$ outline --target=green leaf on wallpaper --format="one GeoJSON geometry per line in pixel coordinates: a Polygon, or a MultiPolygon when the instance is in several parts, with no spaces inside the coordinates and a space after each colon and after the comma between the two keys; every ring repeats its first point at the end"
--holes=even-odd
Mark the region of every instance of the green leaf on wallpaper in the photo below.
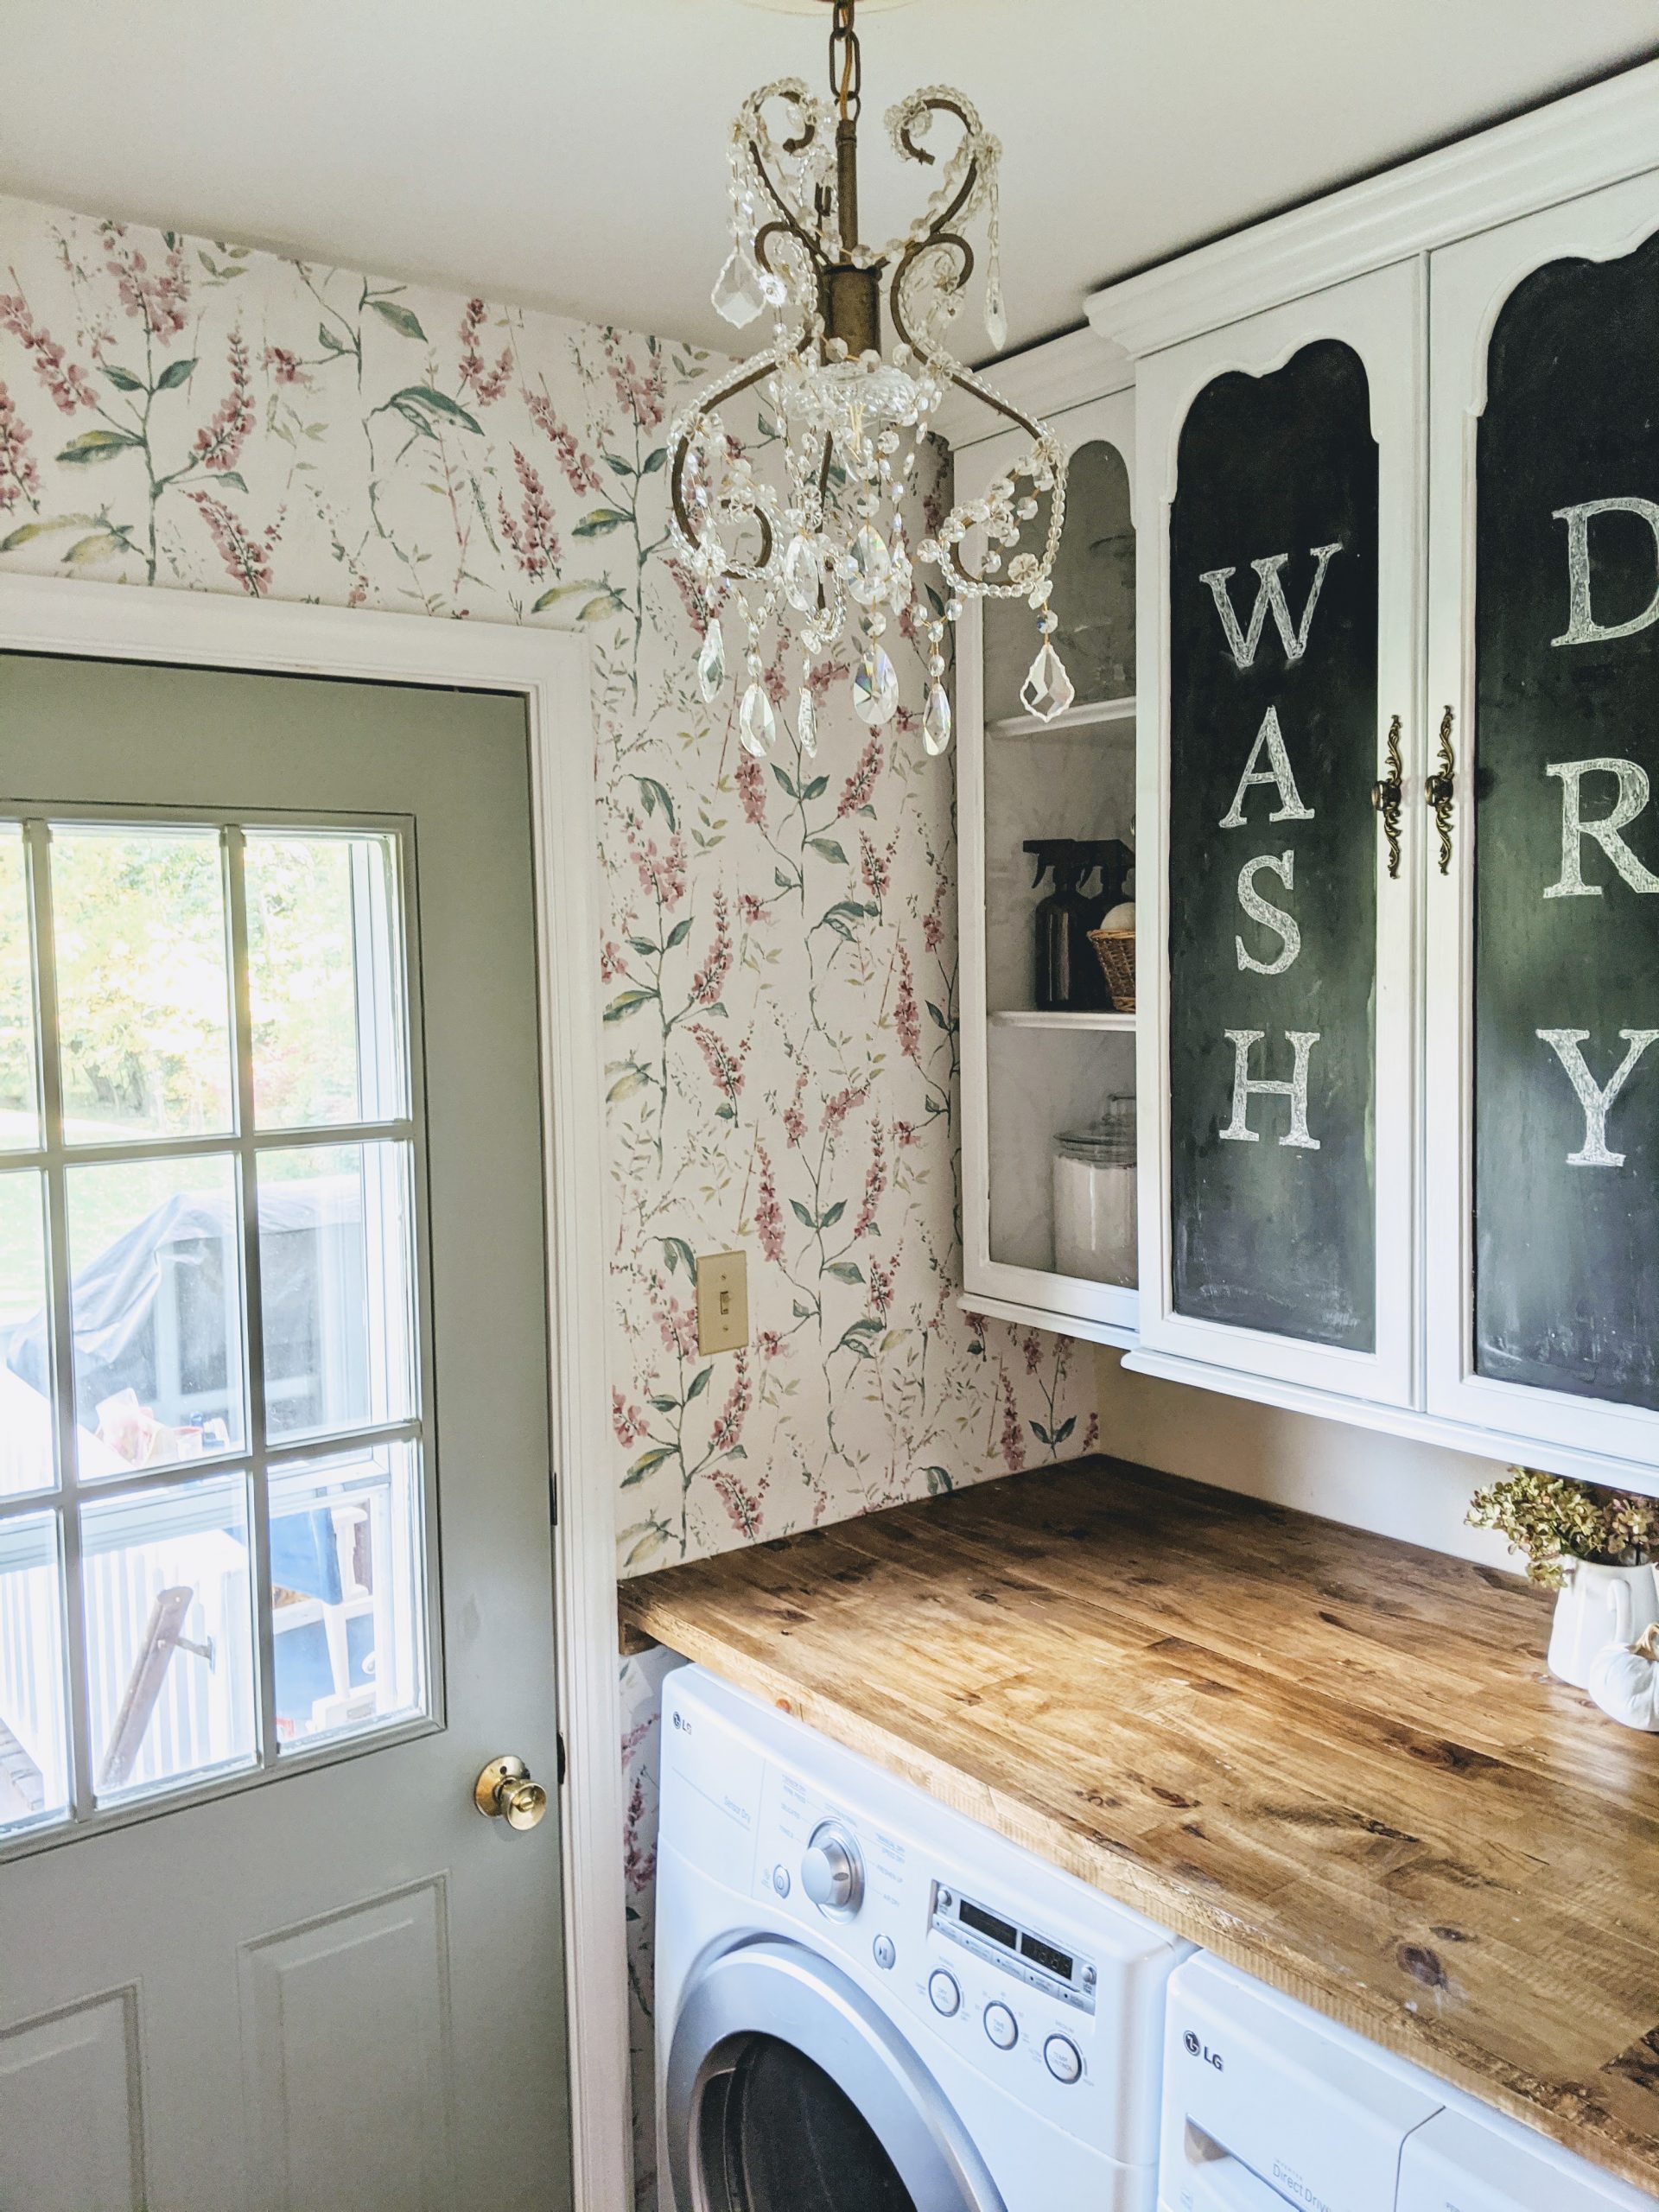
{"type": "Polygon", "coordinates": [[[631,949],[642,957],[656,957],[664,949],[648,938],[631,935],[626,941],[631,949]]]}
{"type": "Polygon", "coordinates": [[[232,470],[215,473],[213,480],[220,486],[232,486],[245,493],[248,490],[245,480],[239,472],[232,470]]]}
{"type": "Polygon", "coordinates": [[[832,1227],[846,1211],[846,1200],[836,1202],[820,1216],[817,1226],[823,1228],[832,1227]]]}
{"type": "Polygon", "coordinates": [[[685,941],[691,930],[692,919],[689,915],[681,921],[669,935],[664,944],[664,951],[673,950],[685,941]]]}
{"type": "Polygon", "coordinates": [[[819,1225],[815,1216],[800,1201],[791,1198],[791,1206],[798,1221],[808,1229],[816,1230],[819,1225]]]}
{"type": "Polygon", "coordinates": [[[937,1496],[952,1491],[956,1486],[954,1479],[947,1469],[934,1464],[920,1470],[926,1481],[928,1495],[937,1496]]]}
{"type": "Polygon", "coordinates": [[[609,1088],[607,1093],[607,1103],[619,1103],[647,1086],[650,1079],[644,1071],[636,1066],[626,1069],[609,1088]]]}
{"type": "Polygon", "coordinates": [[[828,789],[830,779],[829,776],[819,776],[804,786],[800,795],[804,801],[810,802],[822,796],[828,789]]]}
{"type": "Polygon", "coordinates": [[[774,884],[779,890],[784,893],[790,893],[797,888],[797,879],[787,874],[780,868],[774,868],[774,884]]]}
{"type": "Polygon", "coordinates": [[[649,1402],[654,1409],[664,1414],[678,1412],[680,1401],[674,1397],[664,1394],[650,1396],[649,1402]]]}
{"type": "Polygon", "coordinates": [[[40,537],[69,528],[86,529],[98,524],[101,518],[89,514],[74,514],[27,523],[20,525],[0,541],[0,554],[17,550],[40,537]]]}
{"type": "Polygon", "coordinates": [[[869,1338],[881,1332],[883,1325],[880,1319],[870,1316],[853,1324],[843,1334],[836,1349],[847,1350],[859,1357],[868,1359],[874,1357],[869,1338]]]}
{"type": "Polygon", "coordinates": [[[798,786],[785,767],[775,760],[772,765],[772,772],[775,779],[786,794],[792,799],[800,796],[798,786]]]}
{"type": "Polygon", "coordinates": [[[683,1238],[673,1236],[662,1239],[670,1274],[673,1274],[683,1265],[688,1277],[695,1281],[696,1267],[696,1256],[690,1243],[683,1238]]]}
{"type": "Polygon", "coordinates": [[[820,926],[828,926],[846,941],[852,941],[855,934],[853,924],[880,911],[875,907],[855,900],[848,899],[836,902],[821,918],[820,926]]]}
{"type": "Polygon", "coordinates": [[[327,351],[337,355],[347,353],[351,349],[346,340],[343,340],[327,322],[320,324],[318,334],[319,343],[327,351]]]}
{"type": "Polygon", "coordinates": [[[847,855],[842,846],[835,840],[827,836],[816,836],[806,840],[808,846],[827,861],[845,865],[847,861],[847,855]]]}
{"type": "Polygon", "coordinates": [[[580,592],[590,593],[603,587],[597,581],[589,579],[555,585],[542,594],[535,602],[531,611],[535,613],[544,611],[560,601],[580,592]]]}
{"type": "Polygon", "coordinates": [[[98,429],[86,431],[72,439],[56,457],[60,462],[82,466],[111,459],[126,449],[142,447],[143,441],[136,435],[118,430],[98,429]]]}
{"type": "Polygon", "coordinates": [[[1065,1421],[1055,1433],[1052,1441],[1056,1446],[1065,1442],[1077,1427],[1077,1417],[1073,1414],[1065,1421]]]}
{"type": "Polygon", "coordinates": [[[481,435],[482,429],[476,418],[457,402],[448,395],[429,385],[418,385],[404,388],[385,403],[411,420],[419,415],[439,416],[458,423],[464,428],[481,435]]]}
{"type": "Polygon", "coordinates": [[[712,1364],[702,1369],[694,1379],[686,1395],[686,1402],[688,1405],[706,1389],[714,1374],[712,1364]]]}
{"type": "Polygon", "coordinates": [[[115,532],[106,527],[83,537],[67,548],[60,556],[63,563],[78,566],[86,566],[96,561],[110,557],[127,550],[115,532]]]}
{"type": "Polygon", "coordinates": [[[634,473],[632,465],[620,456],[606,454],[603,457],[613,472],[622,477],[632,477],[634,473]]]}
{"type": "Polygon", "coordinates": [[[812,1318],[813,1309],[796,1300],[792,1304],[792,1312],[795,1319],[802,1320],[812,1318]]]}
{"type": "Polygon", "coordinates": [[[141,378],[117,365],[105,363],[101,365],[102,372],[115,388],[124,392],[139,391],[145,388],[141,378]]]}
{"type": "Polygon", "coordinates": [[[722,1102],[715,1109],[715,1117],[727,1122],[735,1122],[737,1117],[735,1109],[728,1102],[722,1102]]]}
{"type": "Polygon", "coordinates": [[[671,831],[677,830],[677,817],[671,797],[665,786],[657,779],[638,775],[634,779],[639,785],[645,813],[649,817],[659,809],[663,812],[671,831]]]}
{"type": "Polygon", "coordinates": [[[849,1262],[842,1261],[827,1263],[821,1272],[848,1284],[862,1284],[865,1279],[861,1270],[857,1265],[849,1262]]]}
{"type": "Polygon", "coordinates": [[[641,988],[627,990],[619,995],[604,1008],[603,1020],[607,1024],[623,1020],[645,1004],[657,1000],[659,995],[654,988],[641,988]]]}
{"type": "Polygon", "coordinates": [[[639,473],[643,475],[649,475],[661,469],[665,464],[667,457],[667,447],[658,447],[646,458],[639,473]]]}
{"type": "Polygon", "coordinates": [[[579,611],[576,620],[579,625],[601,619],[625,610],[626,602],[620,592],[612,588],[592,600],[579,611]]]}
{"type": "Polygon", "coordinates": [[[574,535],[580,537],[590,538],[607,534],[627,524],[630,518],[624,512],[612,506],[600,506],[591,511],[574,525],[574,535]]]}
{"type": "Polygon", "coordinates": [[[620,1487],[629,1487],[639,1482],[667,1461],[677,1456],[677,1447],[674,1446],[657,1446],[644,1454],[632,1464],[623,1478],[620,1487]]]}
{"type": "MultiPolygon", "coordinates": [[[[188,380],[197,365],[196,357],[169,363],[157,380],[156,388],[158,391],[175,390],[188,380]]],[[[245,273],[239,270],[236,274],[245,273]]]]}
{"type": "Polygon", "coordinates": [[[383,319],[402,335],[410,339],[424,341],[426,334],[417,317],[411,310],[391,299],[376,298],[367,302],[383,319]]]}
{"type": "Polygon", "coordinates": [[[925,1001],[927,1013],[938,1028],[948,1035],[954,1033],[954,1025],[933,1001],[925,1001]]]}

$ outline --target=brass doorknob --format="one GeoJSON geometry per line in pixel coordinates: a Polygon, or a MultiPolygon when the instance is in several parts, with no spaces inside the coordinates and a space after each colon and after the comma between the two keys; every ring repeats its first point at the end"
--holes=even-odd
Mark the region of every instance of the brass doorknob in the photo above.
{"type": "Polygon", "coordinates": [[[531,1778],[524,1761],[514,1755],[501,1755],[491,1760],[480,1773],[474,1789],[474,1803],[479,1812],[490,1819],[505,1819],[509,1827],[519,1832],[535,1828],[544,1816],[548,1802],[546,1790],[531,1778]]]}

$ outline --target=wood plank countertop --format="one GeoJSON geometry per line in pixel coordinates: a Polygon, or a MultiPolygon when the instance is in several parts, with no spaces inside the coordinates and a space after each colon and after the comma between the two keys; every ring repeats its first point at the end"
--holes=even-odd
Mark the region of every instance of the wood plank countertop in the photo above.
{"type": "Polygon", "coordinates": [[[1516,1577],[1116,1462],[1094,1460],[1008,1478],[625,1583],[622,1622],[753,1692],[1167,1927],[1659,2195],[1659,1739],[1618,1727],[1544,1670],[1551,1598],[1516,1577]]]}

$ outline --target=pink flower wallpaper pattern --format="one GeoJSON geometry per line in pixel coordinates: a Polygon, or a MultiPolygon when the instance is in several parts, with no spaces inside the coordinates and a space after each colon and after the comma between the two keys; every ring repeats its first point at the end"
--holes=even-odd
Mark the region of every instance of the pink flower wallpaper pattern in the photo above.
{"type": "MultiPolygon", "coordinates": [[[[922,756],[912,687],[898,721],[874,736],[852,715],[842,677],[818,673],[820,750],[807,758],[792,736],[798,666],[777,661],[767,674],[782,732],[774,759],[754,762],[735,744],[733,690],[706,708],[692,666],[708,608],[667,556],[666,423],[710,366],[693,348],[213,242],[0,200],[0,569],[486,620],[585,626],[590,639],[603,927],[599,961],[610,1170],[612,1366],[619,1572],[632,1574],[1083,1451],[1096,1440],[1090,1369],[1061,1338],[1018,1334],[959,1311],[958,998],[951,767],[922,756]],[[706,1361],[696,1351],[696,1255],[740,1246],[748,1252],[753,1332],[747,1351],[706,1361]]],[[[655,1680],[625,1670],[630,1907],[640,2061],[642,2201],[650,2201],[649,2003],[655,1680]]]]}

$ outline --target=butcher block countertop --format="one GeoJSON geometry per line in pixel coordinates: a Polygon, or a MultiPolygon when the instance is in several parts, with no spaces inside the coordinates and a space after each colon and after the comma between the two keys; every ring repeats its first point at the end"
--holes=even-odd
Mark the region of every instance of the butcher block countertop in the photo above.
{"type": "Polygon", "coordinates": [[[623,1623],[764,1698],[1162,1924],[1659,2195],[1659,1738],[1621,1729],[1544,1671],[1551,1596],[1490,1569],[1115,1462],[1094,1460],[1025,1474],[627,1582],[620,1594],[623,1623]]]}

